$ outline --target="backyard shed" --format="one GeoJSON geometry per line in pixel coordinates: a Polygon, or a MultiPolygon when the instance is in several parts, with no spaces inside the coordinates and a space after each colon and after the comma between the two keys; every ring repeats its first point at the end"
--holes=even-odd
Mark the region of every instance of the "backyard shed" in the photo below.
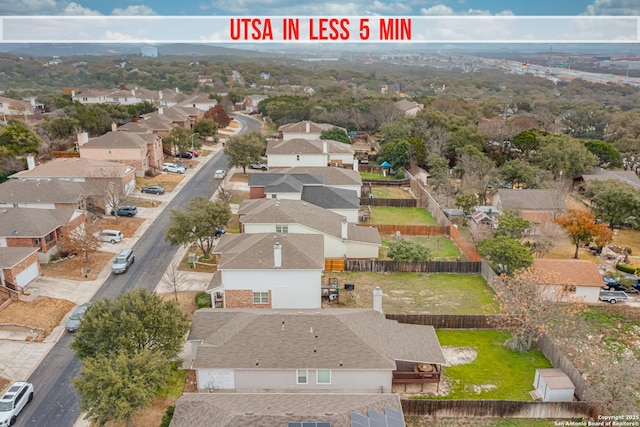
{"type": "Polygon", "coordinates": [[[531,393],[536,399],[548,402],[568,402],[573,401],[575,387],[571,380],[561,369],[555,368],[548,368],[544,369],[536,369],[534,384],[535,391],[531,393]]]}

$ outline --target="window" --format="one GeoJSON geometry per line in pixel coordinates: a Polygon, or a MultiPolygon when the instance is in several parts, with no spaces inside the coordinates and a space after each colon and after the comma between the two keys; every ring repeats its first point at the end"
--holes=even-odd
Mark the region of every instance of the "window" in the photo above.
{"type": "Polygon", "coordinates": [[[297,376],[296,383],[299,384],[308,384],[308,371],[306,370],[301,369],[297,370],[297,376]]]}
{"type": "Polygon", "coordinates": [[[36,245],[40,245],[41,241],[41,238],[34,238],[34,244],[36,245]]]}
{"type": "Polygon", "coordinates": [[[296,157],[297,162],[298,161],[300,160],[300,156],[298,154],[296,157]]]}
{"type": "Polygon", "coordinates": [[[82,100],[86,102],[88,101],[88,98],[87,97],[83,97],[82,100]]]}
{"type": "Polygon", "coordinates": [[[331,382],[331,370],[321,369],[317,371],[317,384],[330,384],[331,382]]]}
{"type": "Polygon", "coordinates": [[[271,194],[271,198],[274,199],[278,198],[277,197],[277,194],[271,194]]]}
{"type": "Polygon", "coordinates": [[[256,304],[268,304],[269,302],[269,297],[268,292],[254,292],[253,295],[253,303],[256,304]]]}
{"type": "Polygon", "coordinates": [[[284,225],[278,224],[276,226],[276,233],[288,233],[288,225],[284,225]]]}

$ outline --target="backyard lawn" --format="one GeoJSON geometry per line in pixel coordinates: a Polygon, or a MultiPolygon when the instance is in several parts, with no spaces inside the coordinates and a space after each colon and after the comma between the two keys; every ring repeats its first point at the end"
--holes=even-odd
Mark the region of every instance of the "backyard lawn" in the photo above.
{"type": "Polygon", "coordinates": [[[371,219],[370,223],[375,224],[409,225],[437,225],[436,221],[426,209],[418,208],[379,207],[377,206],[371,206],[371,219]]]}
{"type": "Polygon", "coordinates": [[[532,400],[529,393],[533,388],[535,369],[540,368],[551,368],[550,362],[535,348],[527,352],[514,352],[504,348],[503,343],[510,337],[509,333],[498,331],[436,330],[441,346],[464,347],[471,347],[477,351],[477,357],[470,363],[460,364],[443,368],[443,378],[450,388],[449,394],[444,397],[449,399],[518,400],[532,400]]]}
{"type": "Polygon", "coordinates": [[[494,292],[480,275],[450,274],[394,273],[381,274],[377,273],[346,272],[340,273],[333,272],[325,275],[322,283],[329,283],[329,278],[337,278],[340,288],[338,305],[334,303],[330,306],[342,308],[371,308],[373,303],[372,290],[379,286],[383,291],[383,312],[393,314],[413,314],[417,313],[438,314],[490,314],[499,312],[499,308],[493,299],[494,292]],[[355,285],[354,291],[344,291],[344,283],[351,283],[355,285]]]}
{"type": "Polygon", "coordinates": [[[385,176],[381,173],[367,172],[362,172],[361,170],[360,175],[362,179],[392,179],[392,177],[385,176]]]}
{"type": "Polygon", "coordinates": [[[375,198],[400,199],[412,199],[413,197],[406,187],[390,186],[372,186],[371,191],[375,198]]]}
{"type": "MultiPolygon", "coordinates": [[[[431,252],[432,258],[437,261],[455,261],[461,254],[458,248],[451,239],[446,236],[404,236],[401,238],[415,241],[427,247],[431,252]]],[[[382,237],[382,246],[380,249],[379,260],[389,259],[387,253],[390,243],[394,240],[394,237],[388,235],[382,237]]]]}

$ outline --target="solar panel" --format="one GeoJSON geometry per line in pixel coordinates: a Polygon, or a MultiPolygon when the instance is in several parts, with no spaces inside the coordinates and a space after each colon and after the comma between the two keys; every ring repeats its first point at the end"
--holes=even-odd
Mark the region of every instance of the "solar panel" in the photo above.
{"type": "Polygon", "coordinates": [[[302,427],[302,423],[298,422],[289,422],[288,425],[288,427],[302,427]]]}
{"type": "Polygon", "coordinates": [[[388,418],[389,417],[396,419],[404,420],[403,414],[400,412],[390,408],[386,407],[385,406],[384,411],[388,418]]]}
{"type": "Polygon", "coordinates": [[[388,427],[386,420],[383,421],[369,418],[369,426],[372,427],[388,427]]]}
{"type": "Polygon", "coordinates": [[[387,416],[387,426],[390,427],[406,427],[404,420],[393,418],[387,416]]]}
{"type": "Polygon", "coordinates": [[[358,413],[352,412],[350,412],[351,427],[369,427],[369,418],[362,415],[358,413]]]}
{"type": "Polygon", "coordinates": [[[382,422],[386,425],[386,417],[385,415],[370,409],[368,411],[368,415],[370,419],[370,420],[374,420],[382,422]]]}
{"type": "Polygon", "coordinates": [[[302,427],[316,427],[316,422],[304,422],[303,424],[302,422],[302,427]]]}
{"type": "Polygon", "coordinates": [[[357,421],[351,420],[351,427],[369,427],[369,425],[368,418],[366,424],[362,424],[362,423],[357,421]]]}
{"type": "Polygon", "coordinates": [[[331,427],[331,423],[329,422],[317,422],[316,425],[316,427],[331,427]]]}

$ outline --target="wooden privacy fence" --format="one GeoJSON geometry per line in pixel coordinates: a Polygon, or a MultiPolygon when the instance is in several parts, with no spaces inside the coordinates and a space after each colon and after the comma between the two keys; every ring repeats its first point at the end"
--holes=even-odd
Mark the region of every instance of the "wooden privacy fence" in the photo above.
{"type": "Polygon", "coordinates": [[[430,325],[437,329],[495,329],[495,321],[504,317],[504,315],[459,315],[437,314],[385,314],[386,318],[391,320],[395,320],[400,323],[423,325],[430,325]]]}
{"type": "Polygon", "coordinates": [[[482,258],[476,250],[474,246],[454,225],[449,228],[449,236],[454,242],[456,244],[467,260],[479,262],[482,261],[482,258]]]}
{"type": "Polygon", "coordinates": [[[540,402],[493,400],[432,400],[402,399],[401,404],[405,415],[411,415],[450,418],[464,417],[513,418],[540,418],[544,419],[565,418],[579,418],[590,417],[596,419],[603,413],[602,404],[598,402],[540,402]]]}
{"type": "Polygon", "coordinates": [[[73,151],[53,151],[52,153],[52,157],[55,158],[79,158],[80,156],[79,152],[73,151]]]}
{"type": "Polygon", "coordinates": [[[418,207],[418,200],[414,199],[399,199],[379,198],[362,197],[360,200],[360,206],[377,206],[394,207],[398,207],[413,208],[418,207]]]}
{"type": "Polygon", "coordinates": [[[362,226],[377,228],[380,233],[391,235],[399,231],[401,235],[414,236],[442,236],[447,234],[447,228],[440,226],[416,225],[403,225],[381,224],[359,224],[362,226]]]}
{"type": "Polygon", "coordinates": [[[422,262],[418,261],[410,262],[404,262],[388,260],[346,260],[344,264],[344,270],[352,272],[375,272],[379,273],[396,272],[411,272],[434,273],[448,273],[469,274],[480,273],[481,266],[479,262],[438,261],[428,261],[422,262]]]}
{"type": "Polygon", "coordinates": [[[344,271],[345,269],[345,260],[341,258],[325,258],[324,262],[325,266],[324,270],[327,271],[344,271]]]}
{"type": "Polygon", "coordinates": [[[387,179],[379,178],[381,179],[376,178],[372,179],[373,178],[363,178],[363,182],[370,185],[391,186],[410,186],[410,179],[387,179]]]}

